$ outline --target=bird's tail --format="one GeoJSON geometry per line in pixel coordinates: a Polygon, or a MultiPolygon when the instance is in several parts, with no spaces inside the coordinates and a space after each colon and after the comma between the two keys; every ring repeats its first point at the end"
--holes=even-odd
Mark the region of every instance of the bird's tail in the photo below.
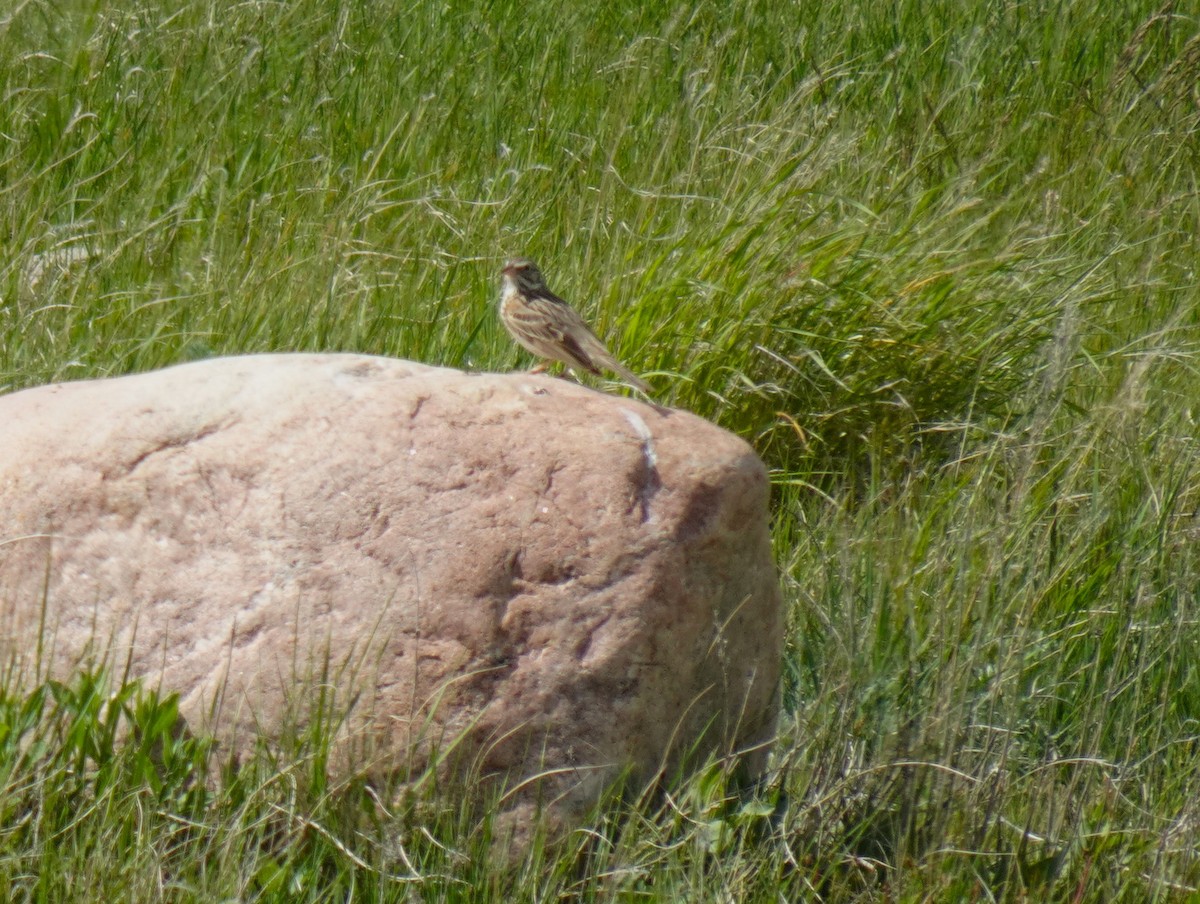
{"type": "Polygon", "coordinates": [[[613,371],[622,377],[622,379],[630,384],[646,395],[650,394],[651,386],[645,381],[631,371],[619,362],[613,360],[611,368],[613,371]]]}

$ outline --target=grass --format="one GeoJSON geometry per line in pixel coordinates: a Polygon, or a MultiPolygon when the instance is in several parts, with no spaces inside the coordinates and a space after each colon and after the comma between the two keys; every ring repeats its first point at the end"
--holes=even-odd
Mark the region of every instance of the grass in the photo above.
{"type": "Polygon", "coordinates": [[[100,691],[100,676],[3,698],[0,881],[8,900],[487,900],[1172,901],[1200,896],[1200,669],[1197,434],[1200,21],[1180,2],[864,3],[426,4],[341,2],[16,0],[0,20],[0,388],[145,370],[205,355],[344,349],[497,370],[524,362],[493,317],[497,268],[504,255],[529,254],[668,401],[710,418],[752,441],[775,473],[774,538],[790,616],[784,715],[771,782],[748,801],[727,798],[717,763],[663,802],[610,803],[564,853],[534,849],[523,863],[499,863],[444,789],[389,812],[367,786],[326,787],[306,750],[227,775],[199,741],[172,739],[173,703],[131,687],[100,691]],[[121,719],[162,748],[122,740],[121,719]]]}

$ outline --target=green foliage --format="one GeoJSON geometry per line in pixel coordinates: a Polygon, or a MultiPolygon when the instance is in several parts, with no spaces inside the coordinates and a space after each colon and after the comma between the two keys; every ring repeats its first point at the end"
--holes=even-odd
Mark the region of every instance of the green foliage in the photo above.
{"type": "Polygon", "coordinates": [[[204,812],[209,798],[204,786],[209,743],[187,735],[180,720],[176,698],[146,694],[133,682],[112,689],[101,674],[83,673],[70,685],[50,680],[23,694],[7,690],[0,698],[0,825],[4,826],[0,883],[6,900],[70,900],[93,886],[114,887],[145,869],[147,862],[166,862],[187,835],[189,820],[204,812]]]}
{"type": "MultiPolygon", "coordinates": [[[[463,11],[348,2],[136,4],[123,10],[80,0],[52,14],[43,2],[27,2],[6,21],[0,68],[3,87],[0,218],[7,234],[9,303],[0,337],[0,382],[16,387],[53,378],[151,368],[200,354],[350,348],[455,365],[499,367],[515,360],[489,309],[501,257],[519,250],[543,259],[555,285],[595,316],[637,366],[661,373],[662,396],[758,438],[780,465],[888,453],[950,423],[1024,413],[1063,314],[1137,295],[1140,305],[1174,305],[1171,251],[1196,233],[1196,210],[1188,200],[1196,113],[1184,90],[1195,47],[1162,17],[1112,17],[1084,4],[1046,30],[1027,8],[804,9],[757,3],[571,11],[504,3],[463,11]],[[22,292],[35,254],[50,262],[67,247],[90,253],[82,274],[22,292]],[[1149,158],[1142,148],[1149,129],[1167,153],[1149,158]]],[[[1119,315],[1109,324],[1119,340],[1131,334],[1119,315]]]]}
{"type": "Polygon", "coordinates": [[[528,253],[666,401],[713,419],[752,441],[776,474],[774,538],[791,616],[783,728],[771,781],[748,800],[728,795],[721,763],[660,799],[608,803],[563,852],[535,846],[523,863],[501,862],[454,793],[430,781],[404,803],[362,778],[334,787],[324,777],[334,711],[237,770],[181,729],[174,700],[95,676],[0,694],[0,895],[7,900],[721,900],[1174,900],[1197,894],[1198,683],[1196,369],[1200,39],[1194,10],[1172,0],[983,2],[472,3],[17,0],[0,17],[0,389],[143,370],[197,357],[276,350],[349,350],[487,370],[519,363],[492,311],[501,259],[528,253]]]}

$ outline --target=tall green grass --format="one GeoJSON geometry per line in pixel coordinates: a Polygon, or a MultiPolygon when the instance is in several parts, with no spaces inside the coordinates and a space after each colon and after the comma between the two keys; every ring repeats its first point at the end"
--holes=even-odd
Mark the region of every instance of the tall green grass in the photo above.
{"type": "Polygon", "coordinates": [[[497,267],[506,255],[529,254],[666,401],[709,417],[752,441],[775,472],[774,536],[791,618],[778,769],[754,799],[726,799],[717,765],[663,803],[612,804],[564,852],[533,850],[524,864],[498,863],[449,798],[385,819],[369,788],[288,782],[302,766],[276,763],[252,779],[186,787],[152,775],[133,747],[113,746],[114,780],[60,730],[62,709],[10,696],[5,731],[45,738],[36,755],[9,756],[0,801],[0,882],[14,900],[92,900],[131,887],[145,900],[549,900],[1178,900],[1200,893],[1196,830],[1200,720],[1196,403],[1200,33],[1195,9],[1177,2],[867,3],[449,4],[340,2],[19,0],[0,16],[0,388],[125,373],[205,355],[343,349],[488,370],[526,363],[494,320],[497,267]]]}

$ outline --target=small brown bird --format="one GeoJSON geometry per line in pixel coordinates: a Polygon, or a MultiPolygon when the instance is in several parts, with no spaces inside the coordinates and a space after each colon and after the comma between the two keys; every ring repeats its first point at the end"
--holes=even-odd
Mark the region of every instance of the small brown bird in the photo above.
{"type": "Polygon", "coordinates": [[[595,335],[582,318],[568,303],[550,291],[541,273],[533,261],[526,259],[516,259],[508,262],[502,270],[503,278],[499,310],[501,320],[508,331],[520,345],[538,357],[562,362],[569,366],[601,376],[602,368],[617,374],[644,393],[648,393],[651,387],[618,361],[595,335]]]}

